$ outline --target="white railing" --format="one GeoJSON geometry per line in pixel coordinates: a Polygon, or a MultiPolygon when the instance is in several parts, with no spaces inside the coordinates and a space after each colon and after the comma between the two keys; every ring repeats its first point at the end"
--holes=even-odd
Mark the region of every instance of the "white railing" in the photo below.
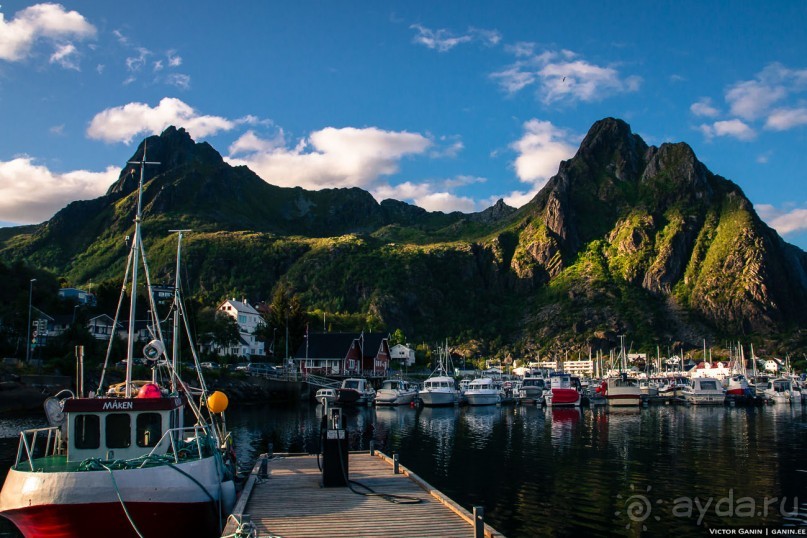
{"type": "Polygon", "coordinates": [[[45,428],[40,428],[20,431],[20,441],[17,456],[14,467],[16,468],[22,462],[27,461],[31,470],[34,471],[33,461],[38,447],[38,443],[46,443],[41,456],[47,456],[59,454],[61,450],[61,431],[60,427],[49,427],[45,428]],[[39,434],[48,434],[44,437],[39,434]]]}

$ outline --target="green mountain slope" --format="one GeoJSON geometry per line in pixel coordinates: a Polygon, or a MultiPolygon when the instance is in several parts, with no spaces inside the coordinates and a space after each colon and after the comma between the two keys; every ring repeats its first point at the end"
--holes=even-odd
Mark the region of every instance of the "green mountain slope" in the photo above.
{"type": "MultiPolygon", "coordinates": [[[[594,124],[574,157],[561,163],[557,174],[533,200],[517,211],[501,203],[479,214],[432,213],[392,199],[379,203],[359,188],[310,191],[270,186],[245,167],[231,168],[209,144],[195,144],[183,130],[170,128],[160,136],[147,139],[148,159],[163,163],[149,171],[144,191],[144,238],[157,279],[170,281],[175,250],[169,229],[191,228],[184,256],[195,295],[212,303],[226,296],[243,295],[255,301],[268,299],[278,284],[291,287],[309,308],[332,312],[361,313],[423,341],[450,336],[482,350],[507,344],[515,352],[608,345],[623,331],[647,342],[695,342],[720,335],[780,335],[807,327],[807,254],[786,242],[760,220],[739,187],[707,170],[685,143],[648,146],[623,121],[608,118],[594,124]]],[[[135,178],[129,165],[103,198],[70,204],[45,224],[0,235],[3,256],[51,269],[75,284],[119,278],[126,254],[125,236],[133,230],[135,178]]],[[[142,157],[142,144],[132,160],[142,157]]]]}

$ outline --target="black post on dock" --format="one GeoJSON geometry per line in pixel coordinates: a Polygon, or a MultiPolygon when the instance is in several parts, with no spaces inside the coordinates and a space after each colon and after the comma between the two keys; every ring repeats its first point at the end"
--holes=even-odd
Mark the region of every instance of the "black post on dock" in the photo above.
{"type": "Polygon", "coordinates": [[[371,456],[373,456],[375,455],[375,451],[374,440],[371,439],[369,442],[369,451],[371,456]]]}
{"type": "Polygon", "coordinates": [[[399,454],[396,452],[397,453],[393,453],[393,470],[394,474],[400,474],[399,467],[399,454]]]}
{"type": "Polygon", "coordinates": [[[473,506],[474,528],[474,538],[484,538],[484,531],[485,527],[484,518],[484,507],[480,506],[473,506]]]}

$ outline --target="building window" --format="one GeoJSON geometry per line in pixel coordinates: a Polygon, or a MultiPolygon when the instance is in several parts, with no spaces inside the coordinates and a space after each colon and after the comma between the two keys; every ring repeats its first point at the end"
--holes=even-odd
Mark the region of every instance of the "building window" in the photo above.
{"type": "Polygon", "coordinates": [[[131,444],[131,438],[130,431],[131,423],[129,414],[111,414],[106,417],[106,446],[109,448],[128,448],[131,444]]]}
{"type": "Polygon", "coordinates": [[[100,420],[98,415],[78,415],[75,420],[74,427],[74,446],[78,449],[97,449],[100,445],[100,420]]]}
{"type": "Polygon", "coordinates": [[[158,413],[142,413],[137,416],[136,423],[136,444],[140,447],[152,447],[156,446],[162,436],[161,421],[161,415],[158,413]]]}
{"type": "Polygon", "coordinates": [[[247,322],[247,317],[244,315],[238,315],[238,322],[242,324],[246,324],[247,322]]]}

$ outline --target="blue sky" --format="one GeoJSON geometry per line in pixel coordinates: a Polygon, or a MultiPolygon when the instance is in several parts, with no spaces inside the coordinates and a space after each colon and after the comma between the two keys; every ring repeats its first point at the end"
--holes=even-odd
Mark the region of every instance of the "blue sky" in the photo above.
{"type": "Polygon", "coordinates": [[[574,152],[592,123],[607,116],[622,118],[651,145],[685,140],[711,170],[739,184],[765,221],[790,242],[807,249],[807,3],[795,1],[743,2],[549,2],[411,1],[390,2],[142,1],[135,4],[81,1],[56,4],[0,0],[0,224],[43,222],[71,200],[95,198],[105,192],[142,138],[172,125],[185,127],[197,141],[209,141],[231,164],[245,164],[271,184],[312,188],[360,186],[380,200],[391,196],[433,210],[479,211],[501,198],[515,207],[527,202],[574,152]]]}

